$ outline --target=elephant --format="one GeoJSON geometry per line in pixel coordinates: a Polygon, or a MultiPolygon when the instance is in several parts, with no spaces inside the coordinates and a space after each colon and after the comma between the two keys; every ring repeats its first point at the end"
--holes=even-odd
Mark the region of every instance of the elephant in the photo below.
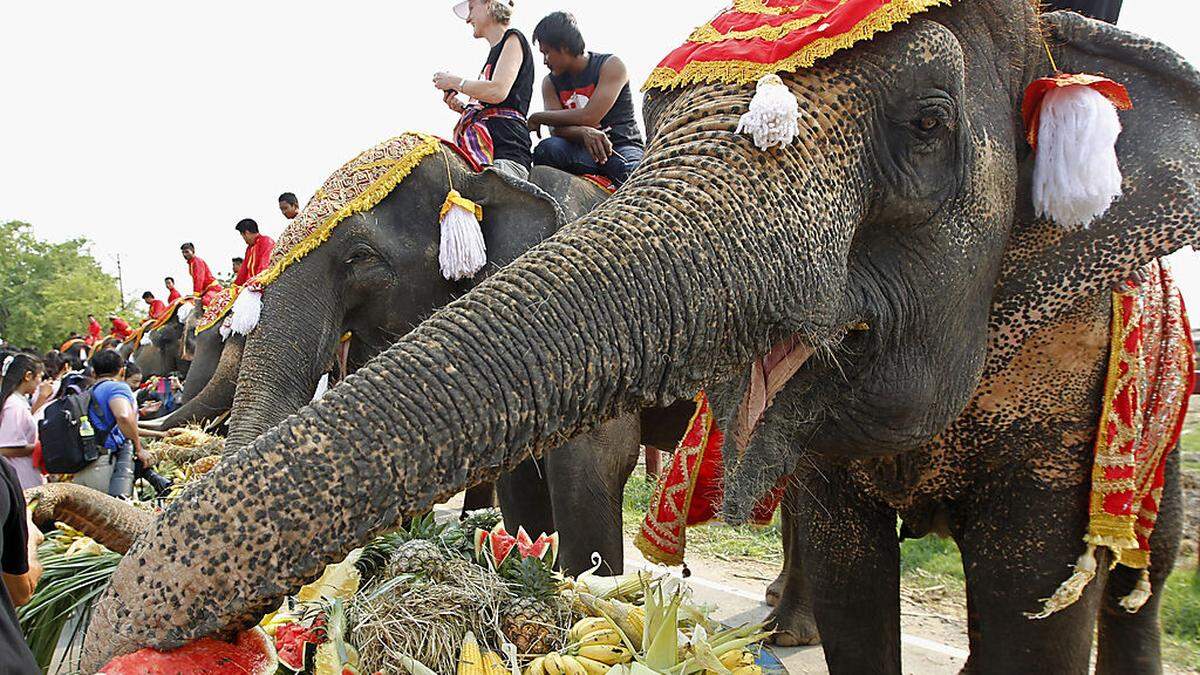
{"type": "Polygon", "coordinates": [[[142,370],[144,376],[165,376],[175,372],[186,376],[192,361],[185,358],[185,347],[195,340],[194,326],[190,329],[186,322],[192,317],[190,311],[181,320],[179,311],[186,306],[180,303],[173,308],[171,316],[157,329],[147,330],[143,339],[137,345],[131,342],[122,345],[121,352],[123,357],[133,360],[142,370]]]}
{"type": "MultiPolygon", "coordinates": [[[[1194,223],[1200,209],[1200,75],[1165,46],[1073,15],[1039,16],[1026,0],[969,0],[924,11],[883,33],[781,77],[801,106],[798,142],[764,151],[735,129],[754,92],[748,85],[712,82],[653,92],[644,101],[649,140],[643,163],[616,194],[437,312],[315,402],[261,434],[208,479],[187,489],[134,543],[96,607],[83,657],[85,669],[147,644],[169,648],[206,635],[252,625],[289,593],[374,535],[465,487],[487,480],[598,424],[646,407],[670,405],[714,386],[714,409],[728,420],[730,393],[752,364],[782,345],[813,352],[764,416],[760,433],[785,416],[805,432],[781,444],[754,435],[727,459],[725,517],[745,520],[759,494],[810,455],[835,468],[828,489],[840,498],[832,521],[811,517],[804,535],[824,543],[824,557],[805,555],[801,567],[823,587],[813,606],[819,627],[851,615],[857,622],[842,635],[823,636],[831,672],[900,672],[897,547],[894,517],[854,474],[864,461],[889,495],[932,508],[964,496],[954,514],[927,508],[929,527],[948,522],[967,554],[972,672],[1085,672],[1103,582],[1092,584],[1079,604],[1039,622],[1023,616],[1054,589],[1079,552],[1085,509],[1077,495],[1091,468],[1079,462],[1086,423],[1059,437],[1056,454],[1021,457],[1023,443],[1037,448],[1049,431],[1007,422],[1018,434],[999,437],[1002,422],[971,413],[1015,392],[993,388],[1004,371],[1018,377],[1045,332],[1066,325],[1095,329],[1109,288],[1148,262],[1198,240],[1194,223]],[[1063,68],[1104,72],[1128,85],[1137,99],[1118,145],[1126,194],[1089,228],[1063,227],[1035,218],[1029,204],[1031,158],[1018,111],[1026,85],[1051,72],[1042,27],[1063,68]],[[991,507],[1000,519],[988,527],[970,519],[991,507]],[[1026,484],[1022,493],[993,489],[1008,479],[1026,484]],[[914,485],[914,466],[936,467],[914,485]],[[1054,531],[1053,543],[1036,536],[1041,525],[1054,531]]],[[[1106,672],[1152,670],[1157,664],[1153,606],[1136,615],[1104,618],[1100,631],[1125,654],[1102,653],[1098,663],[1106,672]]],[[[1161,539],[1178,532],[1177,518],[1164,503],[1161,539]]],[[[1156,590],[1171,561],[1160,545],[1156,547],[1156,590]]]]}

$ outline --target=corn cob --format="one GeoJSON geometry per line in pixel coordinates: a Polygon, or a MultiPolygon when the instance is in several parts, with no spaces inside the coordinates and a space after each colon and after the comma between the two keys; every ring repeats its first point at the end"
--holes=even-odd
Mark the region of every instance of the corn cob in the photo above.
{"type": "Polygon", "coordinates": [[[482,654],[479,646],[473,633],[468,631],[464,637],[456,670],[457,675],[487,675],[487,671],[484,665],[482,654]]]}

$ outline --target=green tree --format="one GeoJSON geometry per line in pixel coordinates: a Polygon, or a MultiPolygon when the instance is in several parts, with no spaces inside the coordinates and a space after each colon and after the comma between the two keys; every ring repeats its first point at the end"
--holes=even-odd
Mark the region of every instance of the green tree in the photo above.
{"type": "Polygon", "coordinates": [[[56,347],[71,331],[83,331],[88,313],[103,315],[115,309],[123,309],[116,279],[103,271],[90,249],[91,243],[83,237],[57,243],[43,241],[34,236],[30,225],[19,221],[10,221],[0,225],[0,284],[0,336],[16,346],[35,346],[41,349],[56,347]]]}

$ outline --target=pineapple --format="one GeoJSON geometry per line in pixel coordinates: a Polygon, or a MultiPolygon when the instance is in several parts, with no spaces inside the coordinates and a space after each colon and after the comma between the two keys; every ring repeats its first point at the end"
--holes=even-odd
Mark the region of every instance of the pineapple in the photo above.
{"type": "Polygon", "coordinates": [[[557,593],[559,581],[551,570],[540,560],[533,558],[525,558],[518,563],[506,564],[501,573],[510,586],[515,596],[501,610],[501,630],[505,637],[517,647],[517,651],[522,654],[545,654],[557,647],[561,637],[557,624],[561,610],[557,593]]]}
{"type": "Polygon", "coordinates": [[[398,574],[413,574],[421,576],[431,576],[437,573],[443,566],[445,562],[441,549],[436,543],[423,539],[414,539],[397,546],[392,561],[392,569],[398,574]]]}

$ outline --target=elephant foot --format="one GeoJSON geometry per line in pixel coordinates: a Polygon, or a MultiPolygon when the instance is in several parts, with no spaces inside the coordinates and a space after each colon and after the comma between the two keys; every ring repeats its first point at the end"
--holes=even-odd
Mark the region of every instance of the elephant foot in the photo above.
{"type": "Polygon", "coordinates": [[[811,611],[794,608],[777,609],[768,616],[767,627],[774,631],[770,639],[770,643],[783,647],[791,647],[817,645],[821,643],[821,638],[811,611]]]}
{"type": "Polygon", "coordinates": [[[768,606],[774,607],[778,606],[786,579],[786,569],[778,575],[778,577],[766,588],[765,601],[768,606]]]}

